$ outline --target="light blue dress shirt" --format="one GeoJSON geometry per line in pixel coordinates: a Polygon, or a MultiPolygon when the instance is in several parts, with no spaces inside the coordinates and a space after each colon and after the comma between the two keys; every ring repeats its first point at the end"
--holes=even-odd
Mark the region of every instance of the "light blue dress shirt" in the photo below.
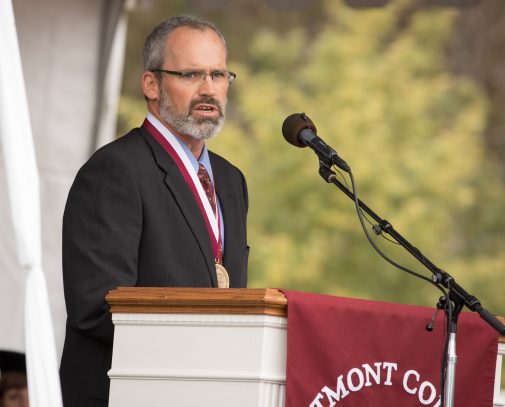
{"type": "MultiPolygon", "coordinates": [[[[181,146],[188,158],[196,173],[198,173],[200,163],[204,166],[208,173],[213,185],[215,186],[213,174],[208,151],[208,150],[205,144],[202,151],[198,161],[184,142],[177,137],[175,137],[181,146]]],[[[216,193],[220,222],[220,233],[223,250],[223,257],[224,255],[224,220],[220,203],[216,193]]]]}

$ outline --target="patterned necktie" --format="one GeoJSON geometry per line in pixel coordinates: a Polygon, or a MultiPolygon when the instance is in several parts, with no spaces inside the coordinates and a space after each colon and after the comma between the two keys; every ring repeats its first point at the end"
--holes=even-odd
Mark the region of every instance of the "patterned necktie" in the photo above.
{"type": "Polygon", "coordinates": [[[201,183],[206,195],[210,205],[214,214],[216,214],[216,203],[214,189],[208,173],[202,163],[199,163],[198,177],[201,183]]]}
{"type": "MultiPolygon", "coordinates": [[[[197,175],[201,183],[206,195],[213,212],[213,213],[217,215],[216,206],[217,205],[216,201],[216,197],[213,185],[209,175],[202,163],[199,163],[199,169],[197,175]]],[[[219,252],[215,258],[215,262],[222,265],[223,249],[221,240],[219,237],[219,252]]]]}

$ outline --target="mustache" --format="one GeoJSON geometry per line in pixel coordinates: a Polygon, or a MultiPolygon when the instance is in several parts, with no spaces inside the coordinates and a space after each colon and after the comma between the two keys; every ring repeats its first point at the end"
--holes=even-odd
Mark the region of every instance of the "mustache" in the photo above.
{"type": "Polygon", "coordinates": [[[195,108],[198,104],[207,104],[214,105],[217,109],[221,117],[222,115],[223,117],[223,111],[221,103],[216,99],[210,96],[203,96],[190,102],[189,108],[189,112],[195,108]]]}

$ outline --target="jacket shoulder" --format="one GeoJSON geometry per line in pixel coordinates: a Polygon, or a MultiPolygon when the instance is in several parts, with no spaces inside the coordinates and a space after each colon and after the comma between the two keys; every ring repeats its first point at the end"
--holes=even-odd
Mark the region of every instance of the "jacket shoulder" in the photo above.
{"type": "Polygon", "coordinates": [[[103,146],[93,153],[91,157],[112,154],[110,155],[119,154],[127,154],[138,153],[144,146],[147,152],[148,147],[145,138],[145,130],[139,128],[135,128],[126,134],[107,144],[103,146]]]}
{"type": "Polygon", "coordinates": [[[147,141],[144,129],[136,128],[125,135],[107,144],[96,150],[80,169],[79,173],[90,167],[105,165],[109,167],[118,165],[132,168],[143,162],[142,158],[148,155],[151,155],[151,151],[147,141]]]}
{"type": "Polygon", "coordinates": [[[237,175],[244,179],[244,177],[240,169],[226,159],[219,155],[209,150],[209,156],[212,164],[213,170],[217,168],[217,171],[223,171],[237,175]]]}

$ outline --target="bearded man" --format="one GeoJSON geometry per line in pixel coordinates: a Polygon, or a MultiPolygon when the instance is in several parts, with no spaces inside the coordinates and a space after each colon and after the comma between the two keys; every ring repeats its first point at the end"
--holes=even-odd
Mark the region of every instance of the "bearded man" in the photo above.
{"type": "Polygon", "coordinates": [[[248,249],[246,235],[246,218],[248,206],[247,187],[242,173],[225,159],[208,151],[204,141],[218,134],[224,122],[228,88],[237,75],[227,70],[227,52],[224,37],[213,23],[195,17],[179,16],[167,20],[154,29],[145,42],[143,55],[144,71],[141,82],[147,105],[147,116],[142,126],[98,150],[79,171],[69,193],[63,220],[63,275],[67,315],[66,336],[60,371],[65,406],[106,406],[109,392],[108,371],[111,365],[113,334],[113,326],[105,296],[107,292],[120,286],[200,287],[246,287],[248,249]]]}

